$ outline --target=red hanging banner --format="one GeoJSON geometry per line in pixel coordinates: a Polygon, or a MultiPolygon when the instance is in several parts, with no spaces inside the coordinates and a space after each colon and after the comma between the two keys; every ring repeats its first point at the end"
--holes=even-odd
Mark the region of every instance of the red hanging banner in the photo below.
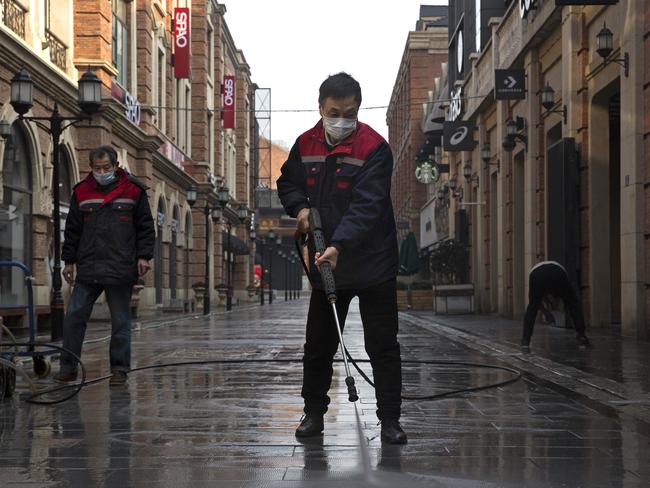
{"type": "Polygon", "coordinates": [[[190,9],[186,7],[174,9],[174,78],[189,78],[190,68],[190,9]]]}
{"type": "Polygon", "coordinates": [[[230,129],[234,128],[235,118],[234,116],[235,112],[235,77],[231,75],[224,76],[223,93],[223,128],[230,129]]]}

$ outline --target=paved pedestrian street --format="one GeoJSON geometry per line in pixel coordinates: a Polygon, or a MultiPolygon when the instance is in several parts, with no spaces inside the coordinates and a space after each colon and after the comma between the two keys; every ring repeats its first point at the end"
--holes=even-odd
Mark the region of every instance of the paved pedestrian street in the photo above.
{"type": "MultiPolygon", "coordinates": [[[[446,486],[453,487],[647,487],[650,479],[650,435],[647,424],[554,386],[553,382],[528,374],[512,385],[435,401],[405,401],[401,423],[410,437],[407,446],[381,445],[372,389],[354,372],[360,392],[360,413],[373,475],[366,480],[363,475],[353,406],[347,401],[343,365],[336,365],[324,437],[300,442],[292,435],[302,413],[300,360],[308,301],[304,299],[214,313],[210,318],[194,317],[139,327],[133,335],[133,367],[184,361],[294,359],[299,362],[200,364],[150,369],[130,374],[127,388],[109,388],[107,381],[87,387],[74,399],[54,406],[30,405],[18,396],[0,405],[0,486],[123,487],[131,486],[210,487],[446,486]]],[[[418,321],[403,314],[399,325],[403,359],[449,360],[502,364],[497,355],[483,353],[418,321]]],[[[429,394],[507,379],[508,372],[463,367],[405,365],[403,374],[405,394],[429,394]]],[[[83,356],[90,379],[108,373],[108,342],[87,343],[83,356]]],[[[358,309],[353,302],[345,333],[349,350],[355,358],[366,358],[358,309]]],[[[573,354],[587,354],[575,348],[573,354]]]]}

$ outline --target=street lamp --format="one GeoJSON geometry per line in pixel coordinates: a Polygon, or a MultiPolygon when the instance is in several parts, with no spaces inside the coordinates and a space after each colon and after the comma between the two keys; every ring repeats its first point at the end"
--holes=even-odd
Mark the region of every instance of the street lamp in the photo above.
{"type": "MultiPolygon", "coordinates": [[[[54,261],[52,272],[51,320],[51,340],[55,341],[61,338],[63,329],[64,309],[64,303],[61,291],[61,268],[60,203],[60,170],[59,166],[60,150],[60,138],[63,130],[83,120],[88,120],[101,106],[101,82],[93,72],[88,70],[78,82],[79,94],[78,105],[84,115],[68,117],[62,117],[58,110],[58,106],[55,102],[52,114],[48,117],[24,116],[33,107],[33,84],[30,73],[24,67],[11,79],[10,98],[10,103],[21,120],[33,121],[40,127],[51,135],[53,151],[53,189],[54,261]],[[64,126],[65,121],[70,122],[64,126]],[[43,122],[50,123],[47,126],[43,122]]],[[[3,133],[7,131],[6,127],[0,130],[3,133]]]]}
{"type": "Polygon", "coordinates": [[[526,126],[526,122],[524,118],[518,116],[513,119],[509,119],[506,123],[506,135],[502,143],[502,146],[505,151],[510,152],[515,148],[517,141],[524,143],[526,152],[528,150],[527,139],[525,132],[526,126]]]}
{"type": "Polygon", "coordinates": [[[547,83],[541,92],[541,96],[542,100],[541,105],[546,109],[546,113],[559,113],[563,115],[563,121],[565,125],[567,122],[567,109],[566,105],[563,105],[562,109],[555,110],[551,110],[555,105],[555,90],[547,83]]]}
{"type": "Polygon", "coordinates": [[[259,246],[260,256],[260,265],[261,269],[260,284],[260,305],[264,306],[265,302],[264,291],[264,277],[265,273],[264,264],[264,252],[265,238],[263,237],[257,238],[256,232],[255,228],[252,228],[249,235],[251,242],[252,242],[259,246]]]}
{"type": "Polygon", "coordinates": [[[279,249],[278,254],[280,257],[284,262],[284,300],[288,302],[288,255],[282,251],[280,250],[279,249]]]}
{"type": "Polygon", "coordinates": [[[613,51],[613,34],[611,30],[607,28],[606,24],[604,23],[603,27],[596,36],[597,45],[596,43],[596,51],[603,59],[603,66],[606,66],[608,63],[613,62],[618,64],[624,68],[624,73],[625,77],[629,77],[629,52],[623,52],[623,58],[615,59],[610,59],[609,57],[613,51]]]}
{"type": "MultiPolygon", "coordinates": [[[[209,219],[212,219],[213,223],[217,223],[221,218],[221,207],[214,207],[210,210],[209,202],[206,195],[206,200],[204,208],[205,224],[205,287],[203,299],[203,314],[207,316],[210,312],[210,297],[211,289],[209,277],[209,271],[210,267],[208,241],[209,231],[209,219]]],[[[186,199],[191,208],[193,207],[197,200],[197,190],[195,186],[191,185],[187,192],[186,199]]]]}
{"type": "Polygon", "coordinates": [[[276,236],[275,232],[272,228],[268,233],[269,253],[269,292],[268,301],[271,305],[273,301],[273,288],[272,284],[273,270],[273,246],[275,242],[276,236]]]}

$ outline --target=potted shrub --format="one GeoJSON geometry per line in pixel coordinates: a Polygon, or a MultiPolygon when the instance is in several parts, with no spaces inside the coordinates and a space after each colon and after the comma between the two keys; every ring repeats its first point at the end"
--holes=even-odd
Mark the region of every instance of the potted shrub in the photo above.
{"type": "Polygon", "coordinates": [[[432,252],[430,259],[430,268],[434,278],[433,295],[433,310],[437,313],[449,313],[449,298],[453,297],[451,301],[459,304],[453,311],[463,313],[472,313],[474,309],[474,291],[473,284],[469,282],[468,274],[469,268],[469,252],[467,247],[455,239],[448,239],[440,242],[432,252]]]}
{"type": "Polygon", "coordinates": [[[206,287],[204,282],[195,282],[192,286],[193,292],[194,290],[195,300],[197,303],[202,302],[204,296],[206,291],[206,287]]]}
{"type": "Polygon", "coordinates": [[[429,281],[422,280],[418,281],[414,281],[410,286],[411,294],[410,300],[412,310],[432,310],[433,304],[433,284],[429,281]]]}

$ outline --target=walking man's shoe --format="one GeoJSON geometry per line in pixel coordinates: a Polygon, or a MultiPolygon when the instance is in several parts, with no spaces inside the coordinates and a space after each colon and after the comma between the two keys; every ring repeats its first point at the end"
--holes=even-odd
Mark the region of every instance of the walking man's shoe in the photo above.
{"type": "Polygon", "coordinates": [[[577,337],[577,341],[580,349],[584,349],[592,347],[590,342],[586,336],[582,335],[577,337]]]}
{"type": "Polygon", "coordinates": [[[524,353],[529,353],[531,352],[530,345],[530,340],[522,339],[521,346],[521,351],[524,353]]]}
{"type": "Polygon", "coordinates": [[[60,372],[56,374],[53,376],[53,380],[58,383],[68,383],[73,382],[77,380],[77,375],[78,375],[77,371],[73,371],[75,372],[60,372]]]}
{"type": "Polygon", "coordinates": [[[298,427],[295,432],[295,437],[310,437],[314,436],[321,435],[324,429],[324,423],[322,415],[312,414],[306,414],[298,427]]]}
{"type": "Polygon", "coordinates": [[[401,427],[399,421],[395,420],[385,420],[381,422],[381,440],[390,444],[407,444],[407,436],[401,427]]]}
{"type": "Polygon", "coordinates": [[[119,371],[114,371],[109,381],[109,386],[122,386],[126,384],[127,380],[127,376],[126,372],[118,370],[119,371]]]}

